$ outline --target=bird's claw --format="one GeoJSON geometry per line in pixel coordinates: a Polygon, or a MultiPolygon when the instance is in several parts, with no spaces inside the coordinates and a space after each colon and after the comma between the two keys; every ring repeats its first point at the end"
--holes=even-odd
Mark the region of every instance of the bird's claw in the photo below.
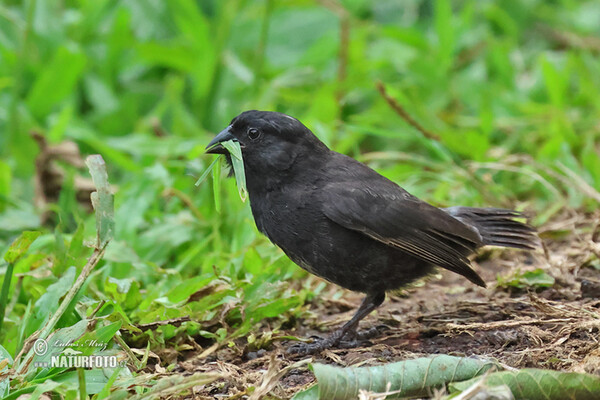
{"type": "Polygon", "coordinates": [[[313,342],[302,342],[296,343],[292,345],[287,348],[287,353],[289,354],[308,355],[318,353],[335,345],[335,344],[330,337],[325,339],[318,337],[313,337],[313,342]]]}
{"type": "Polygon", "coordinates": [[[324,339],[324,338],[313,336],[313,342],[307,343],[305,342],[297,343],[288,347],[287,352],[290,354],[295,354],[306,355],[318,353],[329,348],[336,347],[346,349],[354,348],[364,344],[365,341],[377,336],[383,331],[389,329],[386,325],[380,325],[363,331],[348,331],[342,337],[336,331],[330,336],[324,339]]]}

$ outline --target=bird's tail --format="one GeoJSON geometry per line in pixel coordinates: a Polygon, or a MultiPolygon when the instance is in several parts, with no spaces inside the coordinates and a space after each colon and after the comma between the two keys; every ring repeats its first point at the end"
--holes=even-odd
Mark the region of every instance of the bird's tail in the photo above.
{"type": "Polygon", "coordinates": [[[540,244],[535,228],[526,223],[515,220],[517,218],[525,218],[523,214],[513,210],[493,208],[452,207],[444,209],[446,212],[462,222],[477,229],[482,238],[484,245],[489,245],[518,248],[523,249],[535,249],[540,244]]]}

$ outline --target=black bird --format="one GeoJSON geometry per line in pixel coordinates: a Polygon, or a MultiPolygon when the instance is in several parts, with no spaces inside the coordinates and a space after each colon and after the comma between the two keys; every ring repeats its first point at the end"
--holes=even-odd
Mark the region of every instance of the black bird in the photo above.
{"type": "Polygon", "coordinates": [[[528,249],[535,249],[538,240],[533,227],[514,219],[524,217],[517,211],[495,208],[456,207],[441,209],[424,202],[367,166],[349,157],[331,150],[297,119],[281,113],[251,110],[239,115],[209,143],[207,153],[229,154],[219,143],[231,140],[238,141],[241,147],[251,208],[258,229],[285,252],[296,264],[314,274],[348,289],[365,293],[366,297],[351,320],[325,340],[292,347],[293,352],[310,353],[337,345],[342,339],[355,337],[358,323],[384,301],[386,292],[400,288],[415,280],[431,273],[438,266],[460,274],[477,285],[485,287],[485,282],[471,267],[468,257],[480,247],[490,245],[528,249]]]}

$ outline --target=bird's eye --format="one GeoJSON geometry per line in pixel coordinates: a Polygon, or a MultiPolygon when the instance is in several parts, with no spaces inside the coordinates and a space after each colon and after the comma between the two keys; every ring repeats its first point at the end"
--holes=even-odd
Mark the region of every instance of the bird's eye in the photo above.
{"type": "Polygon", "coordinates": [[[261,133],[258,129],[254,128],[249,128],[247,133],[248,137],[252,140],[255,140],[259,138],[261,133]]]}

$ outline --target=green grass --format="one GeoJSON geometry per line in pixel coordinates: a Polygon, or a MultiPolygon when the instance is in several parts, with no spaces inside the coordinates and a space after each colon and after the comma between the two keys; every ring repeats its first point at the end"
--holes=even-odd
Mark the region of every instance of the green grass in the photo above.
{"type": "MultiPolygon", "coordinates": [[[[87,177],[87,171],[60,161],[67,177],[47,224],[40,221],[43,211],[34,204],[35,159],[39,149],[29,132],[40,131],[51,145],[73,140],[84,154],[102,154],[115,192],[115,234],[103,258],[55,329],[66,329],[93,316],[97,324],[86,332],[87,336],[118,325],[131,346],[185,350],[188,336],[204,344],[229,342],[254,332],[257,323],[269,319],[274,330],[304,313],[304,303],[322,289],[255,230],[248,203],[241,203],[233,178],[218,185],[193,185],[214,158],[203,154],[205,145],[242,110],[259,109],[282,111],[299,118],[332,148],[362,160],[416,195],[438,205],[513,206],[537,211],[539,224],[566,207],[588,210],[598,208],[600,184],[600,78],[599,37],[600,4],[595,1],[391,1],[344,0],[332,10],[310,1],[109,1],[7,0],[0,7],[0,254],[4,254],[14,239],[25,230],[42,233],[15,264],[0,261],[0,276],[11,276],[0,340],[0,359],[16,357],[26,340],[55,312],[71,280],[79,274],[93,250],[88,245],[96,236],[94,217],[76,202],[77,176],[87,177]],[[394,112],[376,89],[377,80],[423,127],[439,136],[439,140],[429,140],[394,112]],[[135,325],[190,315],[192,321],[141,332],[135,325]],[[215,209],[214,198],[220,198],[220,214],[215,209]]],[[[77,372],[57,371],[64,379],[57,392],[70,397],[79,391],[77,372]]],[[[111,381],[115,388],[133,376],[122,371],[111,381]]],[[[12,380],[12,390],[35,387],[32,380],[22,383],[12,380]]],[[[95,386],[86,385],[87,394],[93,394],[95,386]]],[[[0,395],[9,389],[0,382],[0,395]]]]}

